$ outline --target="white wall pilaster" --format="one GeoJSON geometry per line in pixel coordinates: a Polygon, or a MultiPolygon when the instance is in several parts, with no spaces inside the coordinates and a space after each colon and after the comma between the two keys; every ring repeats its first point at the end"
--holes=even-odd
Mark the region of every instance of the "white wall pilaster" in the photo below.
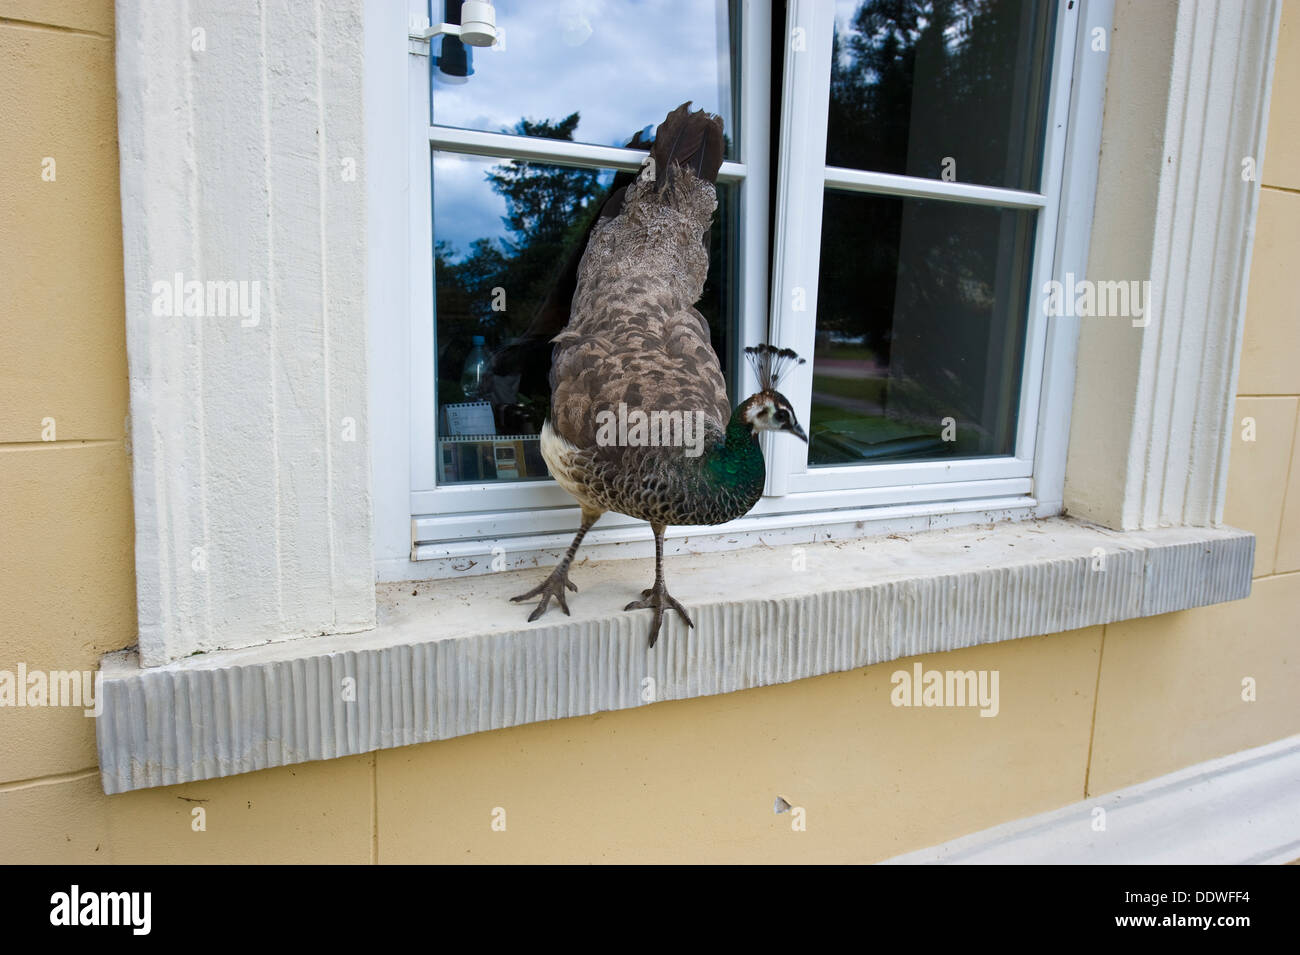
{"type": "Polygon", "coordinates": [[[1150,280],[1151,297],[1145,317],[1081,317],[1075,395],[1064,501],[1070,513],[1118,529],[1211,524],[1221,521],[1233,424],[1231,419],[1259,184],[1242,173],[1260,167],[1280,6],[1276,0],[1183,0],[1175,5],[1122,1],[1115,8],[1094,224],[1087,278],[1093,282],[1150,280]]]}
{"type": "Polygon", "coordinates": [[[117,4],[117,73],[141,659],[152,667],[198,651],[373,627],[374,601],[367,411],[362,21],[359,2],[236,8],[211,0],[194,0],[186,6],[125,0],[117,4]],[[179,274],[183,300],[169,302],[156,283],[174,284],[179,274]],[[242,310],[208,292],[218,288],[242,293],[242,310]]]}

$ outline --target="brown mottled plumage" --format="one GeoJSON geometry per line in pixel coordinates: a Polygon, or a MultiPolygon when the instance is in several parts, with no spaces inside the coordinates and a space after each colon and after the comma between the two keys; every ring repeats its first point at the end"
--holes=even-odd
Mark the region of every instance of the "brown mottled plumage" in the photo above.
{"type": "Polygon", "coordinates": [[[765,477],[757,430],[786,430],[805,438],[786,399],[775,391],[775,380],[764,380],[764,389],[732,412],[706,320],[694,307],[701,295],[709,265],[704,237],[717,205],[714,181],[723,159],[723,135],[721,119],[683,104],[660,124],[654,146],[640,176],[592,229],[580,264],[569,323],[553,340],[551,416],[543,427],[541,448],[553,477],[581,503],[584,521],[564,559],[545,583],[514,600],[543,596],[529,620],[541,616],[553,596],[566,612],[567,569],[585,533],[607,509],[651,522],[656,542],[656,581],[626,609],[654,609],[650,646],[655,643],[665,608],[672,607],[693,627],[686,610],[665,591],[662,568],[663,533],[667,524],[705,525],[727,522],[748,512],[760,496],[765,477]],[[608,421],[633,411],[661,420],[676,414],[696,428],[684,443],[647,444],[643,441],[609,440],[608,421]]]}
{"type": "Polygon", "coordinates": [[[693,306],[701,296],[709,264],[707,251],[700,239],[709,228],[717,204],[714,183],[690,173],[676,174],[672,170],[689,169],[707,153],[717,157],[705,166],[714,178],[721,163],[722,121],[703,112],[688,114],[684,103],[661,123],[647,167],[625,193],[616,216],[602,219],[593,229],[579,267],[578,283],[567,328],[556,336],[551,375],[553,426],[563,438],[581,447],[595,446],[597,411],[616,408],[619,401],[648,411],[699,408],[720,436],[731,413],[720,367],[711,345],[707,322],[693,306]],[[669,143],[686,143],[691,166],[673,163],[669,143]],[[715,142],[704,142],[706,130],[715,142]]]}

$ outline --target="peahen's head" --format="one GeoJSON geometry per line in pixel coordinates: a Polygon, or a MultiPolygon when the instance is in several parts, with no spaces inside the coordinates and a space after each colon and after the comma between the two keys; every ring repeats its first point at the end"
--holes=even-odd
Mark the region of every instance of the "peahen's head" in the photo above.
{"type": "Polygon", "coordinates": [[[766,389],[753,395],[741,405],[741,417],[755,435],[762,431],[786,431],[807,442],[807,436],[798,422],[793,408],[787,397],[774,390],[766,389]]]}
{"type": "Polygon", "coordinates": [[[788,367],[805,363],[792,349],[780,349],[764,344],[745,348],[745,353],[759,380],[761,390],[747,399],[738,409],[741,417],[755,436],[761,431],[788,432],[807,442],[808,438],[798,421],[792,404],[776,387],[783,373],[788,367]]]}

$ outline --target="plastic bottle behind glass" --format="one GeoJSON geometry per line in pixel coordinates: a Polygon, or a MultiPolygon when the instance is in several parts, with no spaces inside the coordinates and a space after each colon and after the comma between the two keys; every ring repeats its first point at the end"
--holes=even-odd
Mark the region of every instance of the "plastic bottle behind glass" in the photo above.
{"type": "Polygon", "coordinates": [[[472,347],[465,360],[460,385],[467,401],[481,400],[485,398],[484,389],[490,366],[490,360],[486,349],[484,336],[476,335],[472,337],[472,347]]]}

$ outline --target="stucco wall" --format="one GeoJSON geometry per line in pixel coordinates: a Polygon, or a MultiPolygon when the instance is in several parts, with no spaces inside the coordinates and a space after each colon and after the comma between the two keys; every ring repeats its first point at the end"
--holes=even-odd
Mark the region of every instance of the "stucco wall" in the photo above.
{"type": "MultiPolygon", "coordinates": [[[[1249,601],[922,658],[926,668],[999,670],[1002,708],[991,720],[972,710],[891,707],[890,675],[910,660],[763,689],[530,726],[231,778],[104,797],[95,766],[93,722],[74,709],[0,709],[0,861],[88,862],[331,861],[872,861],[1133,783],[1189,764],[1300,732],[1296,619],[1300,618],[1300,364],[1300,114],[1288,106],[1300,93],[1300,0],[1287,0],[1279,52],[1236,417],[1254,419],[1255,440],[1234,445],[1226,521],[1258,534],[1257,579],[1249,601]],[[771,806],[778,795],[807,811],[807,831],[797,833],[771,806]],[[1241,680],[1258,682],[1258,701],[1241,701],[1241,680]],[[206,811],[206,832],[190,826],[195,807],[206,811]],[[491,829],[496,807],[506,809],[506,831],[491,829]]],[[[0,90],[11,120],[0,126],[0,321],[6,345],[0,360],[0,669],[89,669],[103,652],[135,643],[135,617],[129,460],[125,443],[126,381],[111,3],[0,0],[0,90]],[[41,178],[45,156],[56,159],[54,182],[41,178]],[[55,418],[55,441],[42,441],[45,418],[55,418]]]]}

